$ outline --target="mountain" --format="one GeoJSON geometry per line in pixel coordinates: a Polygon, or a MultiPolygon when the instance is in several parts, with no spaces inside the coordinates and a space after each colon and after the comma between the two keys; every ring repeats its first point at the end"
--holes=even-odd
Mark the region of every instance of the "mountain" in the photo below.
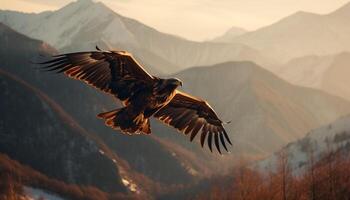
{"type": "MultiPolygon", "coordinates": [[[[310,131],[306,136],[300,139],[290,143],[283,148],[286,153],[290,167],[294,172],[299,172],[304,170],[310,160],[311,159],[315,159],[314,163],[323,157],[321,156],[330,152],[336,152],[342,149],[347,149],[347,155],[350,148],[350,115],[340,118],[329,124],[310,131]]],[[[276,153],[261,161],[256,165],[262,170],[271,170],[276,163],[278,158],[278,151],[276,153]]]]}
{"type": "MultiPolygon", "coordinates": [[[[223,121],[232,121],[225,126],[233,142],[232,157],[240,153],[255,157],[268,155],[277,150],[287,143],[302,137],[312,129],[328,123],[350,112],[350,105],[347,101],[317,90],[295,86],[288,83],[279,78],[270,72],[251,62],[229,62],[207,67],[197,67],[186,70],[172,76],[178,77],[183,80],[184,86],[184,90],[189,93],[207,100],[217,112],[223,121]]],[[[160,137],[171,137],[172,140],[179,141],[183,146],[200,155],[207,154],[208,151],[198,150],[198,145],[190,145],[188,139],[175,132],[171,135],[167,134],[161,134],[160,137]]],[[[164,126],[153,128],[155,133],[170,132],[171,129],[164,126]]],[[[224,164],[217,165],[227,157],[221,158],[215,161],[216,167],[220,169],[224,164]]]]}
{"type": "Polygon", "coordinates": [[[47,42],[61,52],[66,52],[84,50],[93,50],[96,44],[105,49],[125,49],[133,53],[151,72],[158,73],[172,73],[191,66],[205,65],[234,60],[251,60],[261,64],[270,63],[270,61],[262,56],[259,52],[245,45],[237,44],[224,44],[205,42],[196,42],[190,41],[171,35],[162,33],[135,20],[121,16],[110,9],[100,2],[96,3],[91,0],[79,0],[69,4],[62,8],[56,11],[50,11],[37,14],[30,14],[11,11],[0,11],[0,21],[17,31],[30,37],[42,40],[47,42]]]}
{"type": "Polygon", "coordinates": [[[231,27],[230,29],[226,31],[223,35],[217,37],[211,40],[213,42],[218,42],[227,43],[231,42],[234,38],[242,35],[248,32],[248,31],[242,28],[236,27],[231,27]]]}
{"type": "Polygon", "coordinates": [[[341,8],[329,14],[323,15],[316,14],[305,12],[298,12],[283,19],[271,25],[243,35],[235,38],[230,42],[245,44],[262,52],[279,62],[283,63],[293,58],[311,55],[319,55],[336,54],[341,52],[350,50],[350,24],[349,20],[350,6],[350,2],[341,8]]]}
{"type": "Polygon", "coordinates": [[[279,76],[292,83],[298,85],[320,89],[334,95],[350,100],[350,91],[349,87],[348,87],[350,83],[347,74],[349,74],[350,52],[343,52],[338,54],[333,55],[321,56],[307,56],[299,58],[293,59],[284,65],[280,66],[276,72],[279,76]]]}

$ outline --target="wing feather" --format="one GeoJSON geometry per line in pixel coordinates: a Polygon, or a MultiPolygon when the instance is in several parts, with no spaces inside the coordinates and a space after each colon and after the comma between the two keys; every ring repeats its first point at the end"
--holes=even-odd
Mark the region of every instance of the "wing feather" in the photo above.
{"type": "Polygon", "coordinates": [[[211,152],[212,152],[212,139],[213,133],[211,132],[209,132],[208,139],[208,145],[211,152]]]}
{"type": "Polygon", "coordinates": [[[225,143],[223,134],[218,134],[220,135],[220,139],[221,143],[225,149],[227,151],[228,151],[225,143]]]}
{"type": "Polygon", "coordinates": [[[221,152],[219,142],[219,134],[218,133],[214,133],[215,139],[214,137],[215,141],[215,145],[219,153],[221,154],[221,152]]]}
{"type": "Polygon", "coordinates": [[[208,132],[206,131],[204,132],[202,132],[200,139],[201,144],[202,148],[204,145],[204,141],[205,143],[206,136],[208,132]]]}

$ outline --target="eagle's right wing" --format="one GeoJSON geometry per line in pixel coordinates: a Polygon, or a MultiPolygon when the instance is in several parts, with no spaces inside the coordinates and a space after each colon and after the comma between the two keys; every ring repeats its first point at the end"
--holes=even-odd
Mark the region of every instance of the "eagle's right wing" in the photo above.
{"type": "Polygon", "coordinates": [[[190,134],[190,140],[192,141],[197,134],[200,133],[200,142],[203,147],[206,137],[208,136],[208,145],[211,151],[212,149],[212,143],[214,137],[214,142],[217,149],[221,154],[219,140],[227,152],[225,141],[232,144],[223,126],[222,121],[218,117],[215,112],[206,101],[200,99],[192,96],[183,92],[176,90],[176,93],[172,100],[169,103],[154,114],[154,117],[159,119],[164,123],[169,125],[177,129],[181,132],[185,134],[190,134]]]}
{"type": "Polygon", "coordinates": [[[42,68],[48,71],[54,71],[61,74],[62,72],[71,78],[80,80],[100,90],[114,95],[118,98],[125,104],[135,91],[143,87],[148,84],[152,84],[154,77],[144,70],[142,66],[128,53],[123,51],[101,51],[97,47],[98,51],[90,52],[80,52],[57,55],[51,60],[41,63],[44,66],[42,68]]]}

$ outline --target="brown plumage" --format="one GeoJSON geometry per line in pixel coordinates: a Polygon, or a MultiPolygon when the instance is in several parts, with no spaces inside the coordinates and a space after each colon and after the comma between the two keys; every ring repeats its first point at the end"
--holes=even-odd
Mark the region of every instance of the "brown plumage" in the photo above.
{"type": "Polygon", "coordinates": [[[151,134],[149,118],[152,116],[166,124],[189,136],[191,141],[200,133],[200,141],[202,148],[208,136],[208,145],[211,152],[213,140],[219,153],[221,153],[220,144],[227,150],[226,141],[232,144],[223,126],[223,122],[219,119],[217,115],[207,102],[178,90],[177,87],[182,85],[181,81],[175,78],[167,79],[163,79],[153,76],[146,72],[140,64],[128,53],[124,51],[102,51],[97,47],[98,51],[90,52],[81,52],[58,55],[53,57],[53,59],[43,63],[42,69],[66,74],[68,77],[80,80],[98,89],[114,96],[121,101],[124,107],[100,114],[97,116],[105,120],[105,124],[126,134],[151,134]]]}

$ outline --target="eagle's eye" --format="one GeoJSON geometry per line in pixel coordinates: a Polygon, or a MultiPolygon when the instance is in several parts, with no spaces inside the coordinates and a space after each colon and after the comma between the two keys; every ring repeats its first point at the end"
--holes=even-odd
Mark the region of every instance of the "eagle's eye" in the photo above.
{"type": "Polygon", "coordinates": [[[177,86],[182,86],[182,83],[179,79],[175,78],[171,78],[173,79],[169,79],[168,82],[169,84],[177,86]]]}
{"type": "Polygon", "coordinates": [[[174,79],[174,84],[178,86],[181,86],[182,88],[182,81],[181,81],[178,79],[174,79]]]}

